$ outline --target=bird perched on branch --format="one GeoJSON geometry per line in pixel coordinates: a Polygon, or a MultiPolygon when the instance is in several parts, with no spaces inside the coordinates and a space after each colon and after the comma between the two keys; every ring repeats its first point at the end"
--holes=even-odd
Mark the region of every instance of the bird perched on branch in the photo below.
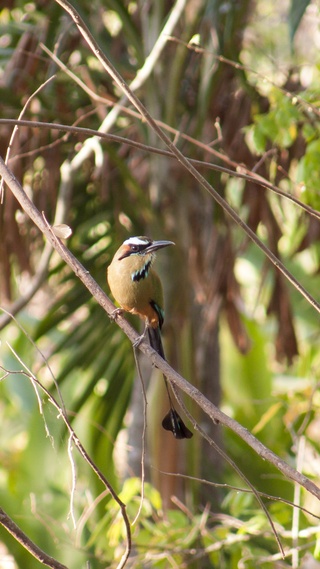
{"type": "MultiPolygon", "coordinates": [[[[131,237],[124,242],[115,254],[107,272],[107,278],[112,293],[122,310],[138,315],[145,323],[145,330],[139,341],[148,336],[150,344],[164,360],[165,359],[161,336],[161,329],[164,320],[163,297],[162,285],[159,277],[152,267],[157,251],[161,248],[175,244],[170,241],[153,241],[146,237],[131,237]]],[[[163,428],[172,432],[176,439],[192,438],[192,433],[185,425],[173,405],[168,384],[167,378],[164,376],[170,407],[169,411],[162,421],[163,428]]]]}

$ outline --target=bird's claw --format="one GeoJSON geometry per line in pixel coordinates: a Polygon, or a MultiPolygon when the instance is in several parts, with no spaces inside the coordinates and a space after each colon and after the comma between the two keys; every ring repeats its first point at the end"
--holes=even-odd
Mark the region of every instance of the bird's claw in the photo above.
{"type": "Polygon", "coordinates": [[[141,343],[144,339],[144,334],[140,335],[137,339],[137,340],[134,341],[133,344],[132,343],[134,349],[138,348],[141,343]]]}
{"type": "Polygon", "coordinates": [[[123,315],[123,309],[119,308],[115,308],[109,316],[111,321],[115,321],[118,316],[123,315]]]}

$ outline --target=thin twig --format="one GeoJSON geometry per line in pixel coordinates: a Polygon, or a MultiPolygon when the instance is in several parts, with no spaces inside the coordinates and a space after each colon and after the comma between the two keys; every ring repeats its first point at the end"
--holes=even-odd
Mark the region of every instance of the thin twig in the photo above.
{"type": "Polygon", "coordinates": [[[142,390],[144,403],[143,408],[143,420],[142,442],[141,465],[141,496],[138,511],[131,525],[135,525],[140,515],[144,499],[145,481],[145,464],[146,442],[147,420],[147,398],[146,394],[145,387],[142,375],[138,356],[137,347],[133,345],[133,350],[136,367],[142,390]]]}
{"type": "MultiPolygon", "coordinates": [[[[50,77],[43,83],[29,96],[20,113],[19,114],[18,120],[22,119],[22,118],[26,111],[30,103],[35,96],[40,93],[43,88],[47,86],[48,83],[52,81],[55,77],[55,75],[50,77]]],[[[7,149],[6,154],[5,163],[8,164],[12,147],[14,140],[19,128],[17,122],[11,135],[7,149]]],[[[4,193],[3,184],[3,180],[0,180],[0,203],[3,204],[4,193]]]]}
{"type": "Polygon", "coordinates": [[[85,526],[93,513],[102,500],[109,494],[108,490],[103,490],[95,499],[82,513],[78,521],[76,531],[75,547],[80,549],[81,545],[81,537],[85,526]]]}
{"type": "MultiPolygon", "coordinates": [[[[293,550],[292,559],[292,569],[298,569],[299,565],[299,553],[298,549],[299,537],[299,530],[300,512],[299,508],[296,508],[293,513],[292,522],[292,546],[293,550]]],[[[306,443],[305,436],[300,436],[297,440],[297,456],[296,465],[297,471],[302,471],[305,457],[305,447],[306,443]]],[[[301,496],[301,487],[295,483],[294,488],[294,503],[300,506],[301,496]]]]}
{"type": "Polygon", "coordinates": [[[25,363],[13,348],[8,341],[6,343],[12,353],[25,370],[25,372],[21,371],[16,373],[24,373],[26,372],[30,380],[36,395],[37,400],[40,414],[44,423],[45,432],[51,443],[53,447],[53,437],[51,436],[43,410],[42,400],[39,394],[37,387],[36,379],[34,375],[25,363]]]}
{"type": "Polygon", "coordinates": [[[73,525],[73,526],[75,530],[77,526],[74,511],[74,500],[76,488],[76,481],[77,479],[75,463],[73,459],[73,453],[72,455],[73,447],[72,443],[73,441],[73,435],[70,433],[68,440],[68,454],[71,467],[72,475],[72,482],[70,496],[70,502],[69,515],[71,518],[73,525]]]}
{"type": "MultiPolygon", "coordinates": [[[[50,375],[60,400],[60,403],[65,412],[66,412],[62,395],[60,388],[49,362],[44,354],[36,343],[22,324],[15,318],[13,314],[9,313],[8,311],[1,307],[0,306],[0,311],[3,311],[10,321],[14,321],[15,325],[20,329],[23,334],[38,353],[45,365],[50,375]]],[[[21,363],[24,367],[25,363],[21,361],[21,363]]],[[[14,352],[15,356],[18,358],[17,354],[14,352]]],[[[50,248],[53,249],[50,244],[50,248]]],[[[0,319],[1,322],[1,316],[0,319]]]]}
{"type": "MultiPolygon", "coordinates": [[[[252,493],[252,490],[249,488],[244,488],[238,487],[225,483],[219,483],[210,481],[206,479],[180,473],[170,472],[159,470],[158,468],[152,467],[153,469],[158,471],[162,475],[186,479],[189,480],[217,488],[222,488],[237,492],[238,493],[252,493]]],[[[260,496],[272,501],[280,502],[290,506],[298,509],[304,513],[313,517],[320,520],[320,516],[314,513],[300,505],[279,496],[275,496],[256,490],[260,496]]],[[[319,528],[315,531],[319,532],[319,528]]],[[[314,527],[311,529],[315,529],[314,527]]]]}

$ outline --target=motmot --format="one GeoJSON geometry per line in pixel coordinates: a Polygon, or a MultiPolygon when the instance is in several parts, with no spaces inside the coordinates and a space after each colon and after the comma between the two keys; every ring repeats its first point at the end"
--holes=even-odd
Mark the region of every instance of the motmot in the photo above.
{"type": "MultiPolygon", "coordinates": [[[[163,292],[161,281],[153,266],[157,250],[175,244],[170,241],[156,241],[144,236],[127,238],[116,252],[107,270],[107,278],[110,289],[121,310],[137,315],[145,322],[145,330],[136,345],[147,335],[151,346],[165,360],[161,336],[161,329],[164,321],[163,292]]],[[[172,432],[176,439],[191,438],[193,435],[183,422],[172,402],[167,378],[163,375],[171,408],[162,421],[163,428],[172,432]]]]}

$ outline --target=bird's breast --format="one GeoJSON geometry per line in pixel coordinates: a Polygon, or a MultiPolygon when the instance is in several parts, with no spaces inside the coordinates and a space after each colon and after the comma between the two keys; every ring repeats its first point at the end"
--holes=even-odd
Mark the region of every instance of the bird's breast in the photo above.
{"type": "Polygon", "coordinates": [[[154,326],[158,321],[158,317],[153,307],[155,301],[162,309],[163,303],[162,287],[158,276],[151,268],[151,262],[147,258],[144,263],[140,257],[129,257],[121,260],[114,259],[109,267],[107,276],[109,285],[112,293],[118,304],[125,310],[132,313],[137,314],[142,318],[146,319],[154,326]]]}

